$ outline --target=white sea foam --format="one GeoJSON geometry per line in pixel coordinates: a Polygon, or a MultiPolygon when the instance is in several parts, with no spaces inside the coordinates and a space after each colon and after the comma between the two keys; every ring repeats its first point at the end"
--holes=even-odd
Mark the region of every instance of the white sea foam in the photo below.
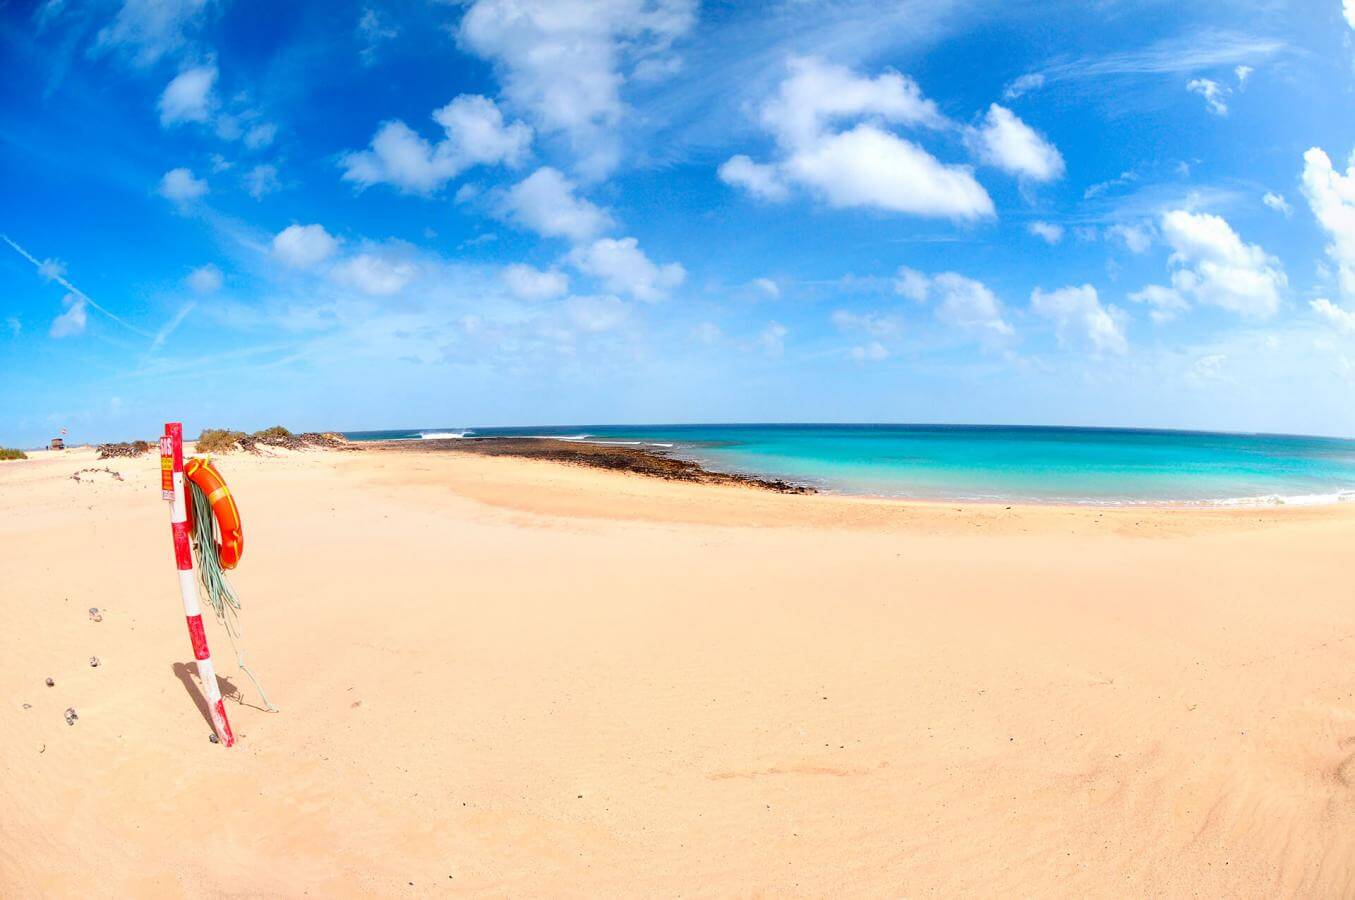
{"type": "Polygon", "coordinates": [[[440,439],[459,439],[474,435],[474,431],[467,429],[453,432],[421,432],[418,437],[425,440],[440,439]]]}
{"type": "Polygon", "coordinates": [[[1252,497],[1234,498],[1218,501],[1215,505],[1245,507],[1276,506],[1320,506],[1355,501],[1355,492],[1349,491],[1299,495],[1267,495],[1252,497]]]}
{"type": "Polygon", "coordinates": [[[664,442],[637,440],[627,440],[595,438],[588,434],[566,436],[544,435],[528,436],[534,439],[571,441],[569,442],[585,442],[600,445],[627,446],[644,446],[660,448],[671,448],[675,445],[670,442],[664,442]]]}

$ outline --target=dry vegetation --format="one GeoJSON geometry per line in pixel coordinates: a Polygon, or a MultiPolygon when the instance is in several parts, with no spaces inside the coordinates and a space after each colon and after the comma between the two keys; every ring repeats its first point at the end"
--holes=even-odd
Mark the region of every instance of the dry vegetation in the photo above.
{"type": "Polygon", "coordinates": [[[348,442],[340,435],[333,433],[309,433],[295,434],[283,426],[276,425],[255,432],[251,434],[229,429],[204,429],[196,442],[196,450],[200,453],[225,453],[237,450],[256,452],[262,447],[282,447],[291,449],[328,448],[344,445],[348,442]]]}
{"type": "Polygon", "coordinates": [[[97,449],[99,459],[122,458],[133,458],[138,457],[150,451],[155,445],[150,442],[142,440],[114,443],[107,443],[99,445],[97,449]]]}

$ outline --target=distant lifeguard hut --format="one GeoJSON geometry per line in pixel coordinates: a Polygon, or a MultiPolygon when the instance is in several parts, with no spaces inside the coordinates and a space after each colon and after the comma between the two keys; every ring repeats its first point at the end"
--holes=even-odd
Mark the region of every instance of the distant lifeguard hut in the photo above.
{"type": "Polygon", "coordinates": [[[50,439],[50,450],[64,450],[64,439],[60,437],[50,439]]]}

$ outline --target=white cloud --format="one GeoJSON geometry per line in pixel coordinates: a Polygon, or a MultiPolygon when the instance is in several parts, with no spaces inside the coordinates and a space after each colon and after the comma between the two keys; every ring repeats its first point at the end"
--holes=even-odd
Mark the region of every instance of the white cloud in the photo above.
{"type": "Polygon", "coordinates": [[[996,214],[991,199],[966,166],[945,165],[920,147],[872,125],[862,124],[847,132],[829,136],[795,152],[785,163],[785,171],[794,179],[810,188],[835,208],[872,207],[894,212],[959,219],[987,218],[996,214]]]}
{"type": "Polygon", "coordinates": [[[1335,170],[1327,154],[1319,148],[1313,147],[1304,154],[1304,168],[1302,176],[1302,188],[1313,214],[1332,240],[1325,250],[1337,267],[1342,294],[1348,298],[1355,298],[1355,164],[1351,165],[1344,175],[1335,170]]]}
{"type": "Polygon", "coordinates": [[[669,291],[682,283],[686,273],[681,264],[673,263],[657,266],[638,247],[638,241],[634,236],[620,239],[602,238],[588,246],[575,248],[570,255],[571,262],[582,271],[599,280],[610,293],[627,293],[636,299],[651,302],[663,299],[669,291]]]}
{"type": "Polygon", "coordinates": [[[902,331],[902,322],[897,316],[872,312],[858,313],[840,309],[833,312],[830,318],[833,325],[839,330],[846,333],[859,332],[878,338],[888,338],[896,336],[902,331]]]}
{"type": "Polygon", "coordinates": [[[139,65],[151,65],[167,54],[177,51],[188,43],[187,33],[199,24],[201,15],[208,5],[208,0],[123,0],[122,6],[113,21],[98,32],[96,43],[99,48],[116,47],[130,53],[134,62],[139,65]]]}
{"type": "Polygon", "coordinates": [[[1046,292],[1037,287],[1031,294],[1031,307],[1034,312],[1055,322],[1059,344],[1065,346],[1077,342],[1087,342],[1096,352],[1122,354],[1129,348],[1124,332],[1125,315],[1115,306],[1103,306],[1094,287],[1088,283],[1081,286],[1072,286],[1046,292]]]}
{"type": "Polygon", "coordinates": [[[893,284],[895,292],[918,303],[936,300],[935,316],[941,322],[976,336],[988,343],[1000,343],[1014,335],[1014,328],[1005,320],[1003,304],[984,283],[953,272],[943,272],[933,277],[904,266],[899,269],[893,284]]]}
{"type": "Polygon", "coordinates": [[[66,311],[53,320],[49,332],[50,336],[54,338],[60,338],[78,335],[84,332],[87,324],[87,318],[86,299],[73,293],[68,293],[63,299],[63,303],[66,307],[66,311]]]}
{"type": "Polygon", "coordinates": [[[276,167],[270,164],[261,164],[252,168],[244,177],[244,182],[246,189],[250,196],[257,200],[277,190],[281,187],[276,167]]]}
{"type": "Polygon", "coordinates": [[[1084,191],[1083,199],[1091,199],[1110,190],[1136,181],[1139,176],[1134,171],[1124,171],[1117,177],[1091,185],[1084,191]]]}
{"type": "Polygon", "coordinates": [[[753,195],[762,199],[773,201],[785,200],[789,195],[789,189],[780,176],[776,166],[754,162],[747,155],[740,154],[732,157],[722,164],[717,171],[718,177],[727,184],[743,188],[753,195]]]}
{"type": "Polygon", "coordinates": [[[613,329],[622,324],[629,315],[630,308],[616,296],[605,295],[603,296],[572,296],[563,301],[566,312],[574,325],[588,332],[600,332],[613,329]]]}
{"type": "Polygon", "coordinates": [[[377,11],[368,6],[363,12],[357,26],[357,34],[363,40],[363,45],[359,52],[360,59],[365,67],[374,64],[377,52],[381,44],[398,36],[401,31],[398,27],[387,25],[377,11]]]}
{"type": "Polygon", "coordinates": [[[1212,114],[1220,116],[1226,116],[1228,112],[1226,97],[1231,93],[1230,89],[1210,79],[1198,78],[1187,82],[1186,87],[1188,91],[1198,94],[1204,98],[1207,107],[1212,114]]]}
{"type": "Polygon", "coordinates": [[[1266,318],[1275,314],[1279,308],[1281,292],[1287,287],[1287,279],[1278,261],[1269,255],[1258,245],[1244,243],[1223,218],[1209,214],[1175,210],[1166,213],[1161,220],[1163,237],[1172,248],[1172,286],[1181,294],[1247,317],[1266,318]]]}
{"type": "Polygon", "coordinates": [[[936,300],[935,316],[941,322],[976,336],[988,343],[1004,341],[1014,335],[1014,329],[1003,317],[1004,310],[1001,301],[982,283],[954,272],[944,272],[932,277],[905,267],[900,267],[894,283],[896,292],[917,302],[936,300]]]}
{"type": "Polygon", "coordinates": [[[1200,71],[1245,62],[1253,62],[1287,50],[1287,44],[1272,38],[1257,38],[1235,31],[1216,29],[1188,29],[1144,47],[1115,52],[1098,51],[1083,57],[1061,62],[1041,70],[1042,85],[1081,80],[1092,80],[1104,85],[1117,76],[1147,76],[1200,71]]]}
{"type": "Polygon", "coordinates": [[[781,293],[781,288],[774,280],[763,277],[754,279],[753,284],[761,291],[768,296],[773,298],[780,297],[781,293]]]}
{"type": "Polygon", "coordinates": [[[38,275],[46,281],[53,281],[64,278],[67,270],[67,266],[63,261],[53,258],[47,258],[37,265],[38,275]]]}
{"type": "Polygon", "coordinates": [[[346,154],[341,161],[344,171],[343,178],[358,185],[359,189],[386,182],[405,192],[428,194],[472,166],[502,164],[512,167],[520,164],[526,156],[532,137],[531,129],[522,121],[505,125],[502,113],[491,99],[477,95],[461,95],[433,113],[433,117],[444,130],[446,136],[434,146],[400,120],[387,121],[378,129],[367,150],[346,154]]]}
{"type": "Polygon", "coordinates": [[[338,241],[319,224],[301,225],[293,224],[277,234],[272,241],[272,251],[275,257],[290,267],[303,269],[310,268],[329,258],[337,249],[338,241]]]}
{"type": "Polygon", "coordinates": [[[213,104],[212,90],[219,73],[214,64],[185,69],[169,83],[159,99],[159,112],[161,126],[166,127],[183,122],[206,122],[210,117],[213,104]]]}
{"type": "Polygon", "coordinates": [[[1315,313],[1329,323],[1340,333],[1355,336],[1355,311],[1349,310],[1336,305],[1326,298],[1319,298],[1310,302],[1310,306],[1315,313]]]}
{"type": "Polygon", "coordinates": [[[1162,324],[1172,320],[1190,307],[1187,301],[1174,289],[1159,285],[1149,284],[1139,291],[1129,295],[1129,301],[1145,304],[1150,307],[1149,316],[1155,324],[1162,324]]]}
{"type": "Polygon", "coordinates": [[[208,264],[192,270],[185,280],[188,285],[197,294],[212,294],[221,288],[223,281],[223,275],[219,268],[212,264],[208,264]]]}
{"type": "Polygon", "coordinates": [[[740,153],[720,167],[720,178],[766,199],[782,199],[790,181],[806,187],[833,207],[865,207],[910,214],[972,220],[995,215],[991,199],[975,179],[969,166],[946,165],[919,146],[884,129],[884,123],[942,128],[947,122],[911,79],[891,71],[870,79],[813,58],[794,58],[789,63],[790,74],[761,109],[760,122],[774,137],[782,156],[775,164],[758,164],[740,153]],[[867,119],[846,130],[833,130],[851,119],[867,119]]]}
{"type": "Polygon", "coordinates": [[[161,195],[173,201],[183,203],[196,199],[208,193],[209,189],[206,180],[195,178],[190,170],[186,168],[176,168],[165,173],[161,180],[158,191],[161,195]]]}
{"type": "Polygon", "coordinates": [[[532,136],[531,128],[521,121],[506,125],[502,113],[491,99],[478,95],[460,95],[445,106],[433,113],[434,120],[443,127],[455,153],[469,164],[491,165],[500,163],[513,167],[520,164],[529,148],[532,136]]]}
{"type": "Polygon", "coordinates": [[[1004,91],[1004,99],[1013,100],[1018,98],[1027,92],[1041,88],[1045,82],[1045,76],[1038,72],[1023,75],[1014,80],[1004,91]]]}
{"type": "Polygon", "coordinates": [[[786,147],[800,147],[816,142],[833,122],[864,117],[897,124],[941,127],[946,122],[934,103],[924,97],[914,80],[890,70],[872,79],[858,76],[845,67],[832,65],[814,58],[794,58],[789,63],[790,75],[781,84],[777,95],[764,105],[760,117],[763,124],[786,147]]]}
{"type": "Polygon", "coordinates": [[[372,296],[390,296],[403,290],[417,275],[417,267],[409,260],[373,252],[364,252],[355,255],[335,265],[329,274],[337,281],[372,296]]]}
{"type": "Polygon", "coordinates": [[[1153,238],[1151,226],[1144,224],[1131,225],[1117,224],[1107,229],[1107,234],[1122,241],[1127,249],[1134,254],[1142,254],[1150,248],[1153,238]]]}
{"type": "Polygon", "coordinates": [[[1284,196],[1273,192],[1267,192],[1262,196],[1262,201],[1265,206],[1275,211],[1282,213],[1287,218],[1292,216],[1292,208],[1284,196]]]}
{"type": "Polygon", "coordinates": [[[277,132],[277,125],[273,123],[261,123],[251,127],[244,135],[243,139],[247,148],[251,150],[257,150],[268,146],[275,140],[277,132]]]}
{"type": "Polygon", "coordinates": [[[1200,357],[1194,361],[1188,373],[1190,379],[1196,381],[1213,381],[1223,378],[1223,367],[1228,359],[1227,354],[1209,354],[1200,357]]]}
{"type": "Polygon", "coordinates": [[[613,221],[610,215],[587,200],[575,196],[573,184],[554,168],[542,167],[506,192],[500,212],[506,217],[546,237],[563,237],[575,242],[587,241],[613,225],[613,221]]]}
{"type": "MultiPolygon", "coordinates": [[[[600,177],[611,171],[620,159],[619,128],[626,108],[620,94],[626,79],[624,68],[629,63],[666,58],[672,41],[688,32],[695,22],[695,0],[612,0],[602,3],[561,3],[556,0],[477,0],[464,15],[457,35],[463,47],[496,64],[504,95],[514,106],[527,112],[541,131],[565,136],[579,161],[580,169],[591,177],[600,177]]],[[[645,66],[645,77],[654,77],[673,66],[645,66]]]]}
{"type": "Polygon", "coordinates": [[[943,322],[991,339],[1002,339],[1014,335],[1013,327],[1003,318],[1003,306],[994,294],[982,283],[953,272],[944,272],[932,278],[932,288],[939,300],[936,309],[936,316],[943,322]]]}
{"type": "Polygon", "coordinates": [[[926,301],[928,297],[931,285],[930,279],[925,274],[903,265],[897,272],[893,285],[896,292],[902,296],[919,303],[926,301]]]}
{"type": "Polygon", "coordinates": [[[1064,234],[1064,228],[1057,224],[1040,221],[1033,221],[1027,226],[1030,233],[1041,238],[1050,245],[1058,244],[1062,239],[1064,234]]]}
{"type": "Polygon", "coordinates": [[[995,103],[990,106],[983,124],[972,132],[971,139],[975,144],[981,159],[1003,170],[1032,181],[1045,182],[1061,178],[1065,171],[1064,161],[1058,150],[1041,135],[1025,123],[1010,110],[995,103]]]}
{"type": "Polygon", "coordinates": [[[785,340],[789,333],[789,329],[777,322],[773,321],[766,326],[756,337],[755,342],[764,354],[773,357],[779,357],[783,355],[784,351],[785,340]]]}
{"type": "Polygon", "coordinates": [[[1244,87],[1251,74],[1255,71],[1253,67],[1246,65],[1239,65],[1234,68],[1234,73],[1237,80],[1239,89],[1244,87]]]}
{"type": "Polygon", "coordinates": [[[1355,29],[1355,0],[1343,0],[1343,14],[1345,19],[1352,29],[1355,29]]]}
{"type": "Polygon", "coordinates": [[[553,299],[568,293],[569,281],[567,274],[556,269],[543,271],[524,264],[513,264],[505,267],[502,274],[506,285],[513,294],[522,299],[537,301],[553,299]]]}
{"type": "Polygon", "coordinates": [[[890,356],[887,348],[877,341],[864,345],[853,346],[849,351],[850,358],[857,362],[865,362],[882,361],[890,356]]]}

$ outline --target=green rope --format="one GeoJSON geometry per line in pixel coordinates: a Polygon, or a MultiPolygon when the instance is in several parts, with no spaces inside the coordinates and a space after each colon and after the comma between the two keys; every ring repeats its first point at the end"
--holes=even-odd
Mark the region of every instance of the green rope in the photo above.
{"type": "Polygon", "coordinates": [[[193,543],[197,556],[199,579],[206,598],[216,614],[217,621],[224,626],[236,655],[237,665],[250,679],[270,712],[278,711],[268,699],[263,689],[244,661],[244,655],[236,643],[239,635],[238,614],[241,604],[220,563],[214,515],[208,497],[197,484],[186,480],[193,509],[194,532],[193,543]]]}

